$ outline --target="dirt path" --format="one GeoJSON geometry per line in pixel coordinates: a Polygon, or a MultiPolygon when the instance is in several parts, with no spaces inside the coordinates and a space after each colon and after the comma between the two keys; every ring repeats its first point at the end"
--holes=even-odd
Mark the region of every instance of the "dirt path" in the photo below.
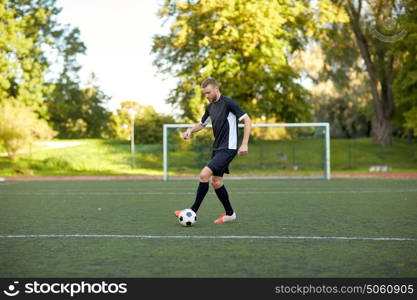
{"type": "MultiPolygon", "coordinates": [[[[163,176],[133,175],[74,175],[72,176],[24,176],[0,177],[0,181],[50,181],[83,180],[81,181],[88,180],[162,180],[163,176]]],[[[403,172],[399,173],[393,172],[386,172],[384,173],[332,173],[332,178],[377,178],[396,179],[413,178],[417,178],[417,172],[403,172]]],[[[197,178],[197,175],[194,177],[197,178]]]]}
{"type": "MultiPolygon", "coordinates": [[[[31,150],[29,149],[25,149],[17,152],[20,154],[39,151],[50,149],[54,149],[77,146],[82,144],[85,142],[75,141],[42,141],[40,142],[35,142],[33,145],[31,150]]],[[[8,155],[5,151],[4,153],[0,153],[0,157],[7,157],[8,155]]]]}
{"type": "Polygon", "coordinates": [[[391,179],[400,178],[417,178],[417,172],[382,172],[378,173],[366,172],[364,173],[335,173],[331,174],[332,178],[393,178],[391,179]]]}

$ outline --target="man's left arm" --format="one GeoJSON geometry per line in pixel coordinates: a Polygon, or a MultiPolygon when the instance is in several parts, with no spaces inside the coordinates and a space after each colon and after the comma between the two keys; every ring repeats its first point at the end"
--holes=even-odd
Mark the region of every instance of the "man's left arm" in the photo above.
{"type": "Polygon", "coordinates": [[[244,132],[242,142],[240,147],[238,151],[238,155],[244,155],[248,153],[248,144],[251,130],[252,124],[251,120],[247,114],[243,119],[244,123],[244,132]]]}

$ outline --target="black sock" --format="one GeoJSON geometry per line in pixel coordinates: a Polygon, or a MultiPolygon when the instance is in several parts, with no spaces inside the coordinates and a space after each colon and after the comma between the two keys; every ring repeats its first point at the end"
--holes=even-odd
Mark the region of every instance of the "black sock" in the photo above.
{"type": "Polygon", "coordinates": [[[191,208],[194,212],[197,212],[201,204],[209,189],[209,183],[207,182],[200,182],[197,190],[195,202],[191,208]]]}
{"type": "Polygon", "coordinates": [[[230,203],[228,193],[224,185],[223,184],[221,188],[215,189],[215,191],[219,199],[223,205],[227,215],[232,215],[234,212],[230,203]]]}

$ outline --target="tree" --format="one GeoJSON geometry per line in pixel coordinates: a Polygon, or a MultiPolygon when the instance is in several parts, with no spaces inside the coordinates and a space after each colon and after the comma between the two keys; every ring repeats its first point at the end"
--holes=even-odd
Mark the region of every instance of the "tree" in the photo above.
{"type": "Polygon", "coordinates": [[[94,73],[85,88],[81,88],[79,83],[70,78],[67,74],[63,74],[55,85],[54,83],[54,88],[51,99],[47,101],[48,105],[48,110],[50,114],[50,121],[53,126],[59,133],[59,137],[66,138],[91,138],[108,137],[110,130],[110,121],[111,113],[102,106],[110,98],[104,94],[96,84],[96,78],[94,73]]]}
{"type": "Polygon", "coordinates": [[[114,113],[112,117],[112,137],[121,140],[125,140],[130,138],[131,126],[131,110],[135,111],[134,118],[135,143],[143,144],[162,144],[163,124],[170,123],[175,123],[174,117],[158,114],[152,106],[142,105],[136,102],[130,101],[125,101],[121,103],[121,108],[114,113]]]}
{"type": "Polygon", "coordinates": [[[394,123],[405,128],[404,133],[410,137],[413,135],[417,137],[417,50],[417,22],[417,3],[412,1],[408,1],[405,7],[405,13],[398,17],[396,26],[400,26],[402,32],[408,33],[406,38],[402,38],[398,40],[392,45],[394,54],[398,57],[398,63],[397,72],[393,84],[393,91],[396,101],[396,110],[394,118],[394,123]]]}
{"type": "Polygon", "coordinates": [[[291,66],[302,75],[305,80],[309,79],[312,84],[308,87],[309,93],[308,99],[311,104],[314,121],[321,122],[325,121],[330,123],[332,128],[331,133],[333,137],[342,137],[347,138],[369,136],[370,130],[370,104],[371,98],[368,78],[360,58],[358,54],[351,45],[346,45],[343,41],[335,47],[335,38],[330,39],[329,36],[340,35],[339,28],[332,26],[332,34],[328,33],[320,39],[321,43],[310,43],[306,49],[301,51],[297,51],[290,61],[291,66]]]}
{"type": "MultiPolygon", "coordinates": [[[[359,0],[356,7],[352,1],[348,1],[345,5],[346,10],[350,18],[350,26],[353,32],[361,55],[365,63],[369,77],[372,95],[372,101],[374,113],[372,124],[372,133],[375,142],[382,145],[389,145],[392,143],[391,136],[391,127],[390,120],[393,114],[394,102],[392,90],[394,59],[392,55],[388,50],[388,46],[384,42],[373,38],[369,31],[365,31],[366,26],[370,27],[370,23],[362,13],[362,0],[359,0]]],[[[387,7],[386,1],[377,1],[370,5],[370,12],[379,26],[384,19],[392,17],[392,0],[387,7]]]]}
{"type": "Polygon", "coordinates": [[[358,90],[369,91],[372,109],[372,136],[375,143],[382,145],[390,145],[392,141],[392,121],[399,127],[408,127],[405,118],[415,114],[408,110],[412,107],[410,94],[413,84],[413,75],[415,57],[411,56],[417,42],[415,35],[409,33],[415,32],[415,1],[405,0],[391,0],[387,1],[379,0],[319,0],[318,5],[342,9],[348,17],[347,21],[334,20],[329,22],[314,37],[321,45],[326,57],[325,68],[322,73],[324,80],[330,79],[339,89],[350,85],[349,78],[355,73],[364,73],[368,76],[362,82],[370,87],[366,89],[361,87],[351,91],[358,95],[358,90]]]}
{"type": "Polygon", "coordinates": [[[13,158],[22,148],[35,139],[51,139],[55,134],[43,119],[46,118],[46,108],[43,103],[45,95],[51,90],[44,83],[44,75],[48,65],[43,54],[42,46],[47,42],[47,34],[43,35],[50,22],[53,11],[48,8],[47,1],[32,1],[26,1],[0,0],[0,140],[4,145],[8,153],[9,157],[13,158]]]}
{"type": "MultiPolygon", "coordinates": [[[[372,136],[375,143],[382,145],[389,145],[392,143],[391,120],[394,114],[394,110],[395,106],[394,102],[393,83],[397,70],[398,64],[397,60],[398,56],[392,51],[396,36],[389,24],[396,16],[401,14],[403,6],[407,1],[400,1],[392,0],[388,1],[378,0],[373,1],[351,0],[346,1],[338,0],[334,0],[333,3],[344,9],[349,18],[348,24],[334,24],[334,27],[338,27],[343,35],[339,35],[338,43],[333,45],[336,51],[340,49],[339,45],[348,45],[350,40],[354,40],[357,47],[357,52],[362,59],[368,78],[371,95],[373,112],[372,121],[372,136]],[[353,38],[348,38],[343,42],[340,37],[349,37],[350,34],[353,38]]],[[[338,63],[343,64],[352,55],[335,57],[338,63]]],[[[328,31],[333,37],[338,35],[328,31]]],[[[327,2],[329,0],[321,0],[327,2]]]]}
{"type": "Polygon", "coordinates": [[[46,110],[43,104],[44,95],[48,92],[48,88],[44,84],[44,74],[47,67],[41,46],[43,42],[39,37],[39,28],[45,26],[48,22],[51,12],[41,6],[35,9],[34,7],[30,14],[21,12],[18,7],[25,7],[29,1],[23,1],[19,4],[15,1],[0,0],[0,98],[0,103],[5,102],[16,101],[34,109],[39,115],[46,116],[46,110]]]}
{"type": "Polygon", "coordinates": [[[173,22],[168,34],[155,36],[152,52],[156,54],[155,64],[161,71],[176,77],[178,81],[177,87],[172,91],[167,101],[183,109],[183,118],[195,121],[200,117],[206,103],[200,91],[199,84],[206,77],[213,76],[222,83],[222,92],[234,98],[254,117],[272,118],[278,121],[305,121],[309,119],[309,113],[305,90],[298,82],[299,77],[288,64],[288,56],[303,45],[307,31],[311,32],[315,22],[311,21],[308,1],[233,0],[227,1],[208,0],[196,1],[180,1],[166,0],[160,12],[160,16],[173,22]]]}

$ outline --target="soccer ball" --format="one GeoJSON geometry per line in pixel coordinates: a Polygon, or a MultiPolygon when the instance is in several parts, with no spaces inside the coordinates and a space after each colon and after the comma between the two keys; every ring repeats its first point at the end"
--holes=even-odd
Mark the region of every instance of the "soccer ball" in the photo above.
{"type": "Polygon", "coordinates": [[[185,209],[181,211],[178,217],[179,223],[184,226],[187,227],[193,226],[197,221],[197,217],[195,212],[193,210],[189,209],[185,209]]]}

